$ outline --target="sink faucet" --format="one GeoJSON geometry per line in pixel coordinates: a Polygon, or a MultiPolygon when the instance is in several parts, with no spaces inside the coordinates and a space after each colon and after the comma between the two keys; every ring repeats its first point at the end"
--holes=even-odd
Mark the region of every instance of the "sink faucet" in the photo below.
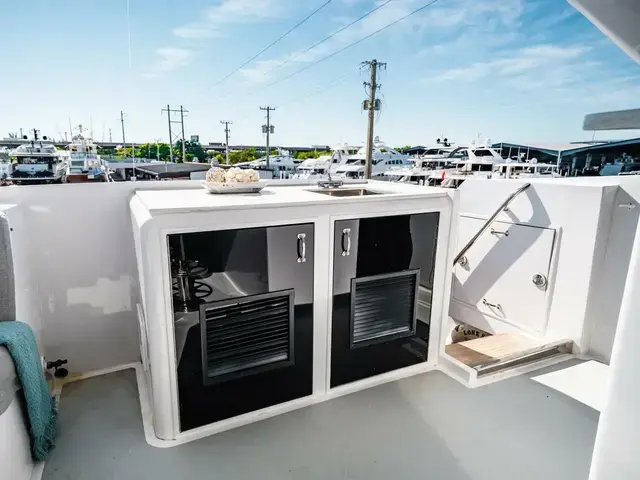
{"type": "Polygon", "coordinates": [[[343,181],[341,180],[333,180],[332,181],[330,169],[328,172],[328,179],[326,180],[321,180],[317,183],[318,187],[330,189],[331,188],[337,188],[343,185],[343,181]]]}

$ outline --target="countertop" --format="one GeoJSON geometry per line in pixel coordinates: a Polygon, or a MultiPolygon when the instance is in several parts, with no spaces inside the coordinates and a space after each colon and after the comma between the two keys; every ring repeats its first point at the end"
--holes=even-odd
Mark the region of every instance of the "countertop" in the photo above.
{"type": "Polygon", "coordinates": [[[137,191],[135,195],[152,215],[204,211],[256,208],[267,208],[325,204],[382,202],[391,200],[395,201],[403,199],[445,197],[451,192],[447,189],[412,185],[388,182],[381,182],[373,181],[368,184],[341,186],[340,190],[364,188],[384,194],[378,195],[343,197],[335,197],[311,191],[318,188],[314,186],[281,186],[265,187],[259,194],[210,194],[204,188],[198,189],[172,190],[145,190],[137,191]]]}

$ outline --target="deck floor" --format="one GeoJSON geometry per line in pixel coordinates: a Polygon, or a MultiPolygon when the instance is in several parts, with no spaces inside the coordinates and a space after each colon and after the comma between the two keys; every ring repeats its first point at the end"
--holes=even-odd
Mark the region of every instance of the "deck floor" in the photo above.
{"type": "Polygon", "coordinates": [[[45,467],[44,480],[214,479],[251,480],[313,479],[322,480],[333,479],[374,480],[378,479],[495,480],[587,479],[598,419],[596,411],[524,376],[473,390],[464,387],[440,372],[434,372],[387,384],[176,447],[161,450],[148,445],[144,437],[134,370],[128,370],[69,384],[63,388],[60,413],[60,434],[57,445],[45,467]]]}

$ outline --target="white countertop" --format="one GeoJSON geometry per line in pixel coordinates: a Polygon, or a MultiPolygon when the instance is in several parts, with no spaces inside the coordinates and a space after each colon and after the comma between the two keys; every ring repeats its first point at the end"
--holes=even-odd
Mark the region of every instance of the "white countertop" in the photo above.
{"type": "Polygon", "coordinates": [[[387,182],[374,182],[368,184],[341,186],[340,190],[363,188],[378,192],[386,193],[388,195],[379,195],[344,197],[335,197],[311,191],[318,188],[314,186],[283,186],[265,187],[259,194],[210,194],[204,189],[166,190],[144,190],[135,192],[137,197],[151,214],[170,214],[187,212],[255,208],[266,208],[308,205],[315,205],[325,203],[356,203],[375,202],[415,198],[430,198],[447,196],[450,192],[446,189],[387,182]]]}

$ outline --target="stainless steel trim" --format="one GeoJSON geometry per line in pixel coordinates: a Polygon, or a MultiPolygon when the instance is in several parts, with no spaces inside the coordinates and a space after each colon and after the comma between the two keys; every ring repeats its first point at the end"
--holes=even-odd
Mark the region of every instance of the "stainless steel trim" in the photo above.
{"type": "Polygon", "coordinates": [[[489,302],[488,302],[484,297],[482,301],[485,306],[486,306],[498,309],[498,310],[502,310],[502,308],[500,304],[493,304],[489,302]]]}
{"type": "Polygon", "coordinates": [[[342,230],[342,256],[349,256],[351,251],[351,235],[350,237],[351,230],[350,228],[346,228],[342,230]],[[346,240],[346,247],[345,244],[345,238],[346,240]]]}
{"type": "Polygon", "coordinates": [[[297,262],[300,263],[305,263],[306,261],[306,233],[300,233],[297,235],[298,243],[297,242],[298,255],[297,262]]]}
{"type": "Polygon", "coordinates": [[[477,240],[488,228],[501,212],[507,210],[508,205],[521,193],[528,189],[531,185],[529,182],[520,187],[508,197],[480,229],[463,248],[454,259],[453,265],[456,265],[460,260],[474,244],[477,240]]]}
{"type": "Polygon", "coordinates": [[[532,283],[538,287],[545,287],[547,284],[547,277],[541,273],[537,273],[532,276],[532,283]]]}

